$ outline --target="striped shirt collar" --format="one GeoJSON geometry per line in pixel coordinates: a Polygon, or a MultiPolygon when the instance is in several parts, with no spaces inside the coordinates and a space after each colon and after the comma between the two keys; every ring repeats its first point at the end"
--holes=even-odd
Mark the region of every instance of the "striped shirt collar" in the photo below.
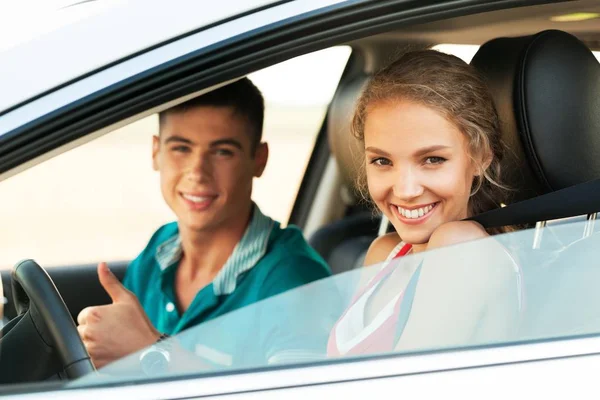
{"type": "MultiPolygon", "coordinates": [[[[275,221],[263,214],[257,205],[254,205],[252,217],[250,222],[242,238],[238,243],[223,267],[212,282],[215,295],[226,295],[230,294],[235,290],[239,276],[254,267],[259,260],[265,255],[267,248],[269,238],[274,225],[275,221]]],[[[164,271],[171,266],[179,262],[183,254],[181,244],[181,240],[179,232],[158,246],[155,254],[155,258],[161,270],[164,271]]]]}

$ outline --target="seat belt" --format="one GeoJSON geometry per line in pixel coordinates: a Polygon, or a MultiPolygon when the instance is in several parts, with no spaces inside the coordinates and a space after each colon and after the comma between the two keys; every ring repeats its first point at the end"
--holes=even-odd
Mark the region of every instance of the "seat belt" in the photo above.
{"type": "Polygon", "coordinates": [[[533,224],[537,222],[590,214],[600,211],[600,179],[596,179],[542,195],[483,213],[466,219],[476,221],[486,228],[497,227],[511,225],[533,224]]]}

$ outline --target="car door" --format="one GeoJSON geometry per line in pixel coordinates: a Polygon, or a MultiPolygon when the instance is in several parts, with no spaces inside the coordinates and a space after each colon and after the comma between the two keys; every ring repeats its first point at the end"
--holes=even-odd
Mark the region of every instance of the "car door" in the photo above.
{"type": "MultiPolygon", "coordinates": [[[[546,237],[552,237],[542,251],[530,247],[538,231],[530,229],[396,259],[393,268],[405,269],[415,262],[444,274],[443,282],[447,292],[466,293],[496,278],[498,269],[509,272],[513,277],[501,292],[503,297],[518,300],[523,285],[529,298],[513,302],[515,314],[494,308],[501,298],[494,294],[472,297],[468,303],[457,302],[458,297],[427,295],[427,287],[439,285],[439,273],[420,280],[413,305],[428,303],[431,307],[425,313],[414,307],[404,329],[408,329],[420,319],[438,326],[434,334],[389,350],[375,349],[358,354],[329,354],[326,344],[339,318],[351,303],[357,279],[373,277],[380,268],[372,266],[327,278],[268,299],[189,329],[170,339],[172,345],[185,350],[172,358],[173,369],[150,376],[140,371],[137,364],[141,351],[103,368],[98,375],[88,376],[51,391],[55,399],[120,396],[169,399],[184,398],[304,398],[308,395],[359,398],[370,396],[393,399],[400,392],[419,398],[457,394],[469,399],[479,399],[493,388],[493,398],[546,394],[593,396],[596,379],[593,366],[597,363],[600,346],[600,320],[597,308],[599,293],[597,289],[598,271],[594,264],[600,238],[598,233],[581,240],[587,222],[575,222],[543,228],[546,237]],[[500,332],[485,327],[497,327],[500,320],[511,320],[513,329],[500,332]],[[466,315],[477,309],[475,326],[469,323],[466,315]],[[456,322],[449,326],[444,318],[451,314],[456,322]],[[477,268],[485,270],[490,276],[471,273],[477,268]],[[491,262],[489,252],[500,255],[491,262]],[[481,268],[485,263],[494,264],[494,268],[481,268]]],[[[36,398],[31,394],[17,398],[36,398]]]]}
{"type": "MultiPolygon", "coordinates": [[[[330,45],[340,44],[351,38],[384,31],[392,23],[398,24],[420,16],[424,21],[435,16],[470,13],[498,7],[496,2],[466,2],[459,8],[443,2],[432,2],[422,6],[414,2],[322,2],[298,1],[281,3],[232,18],[210,27],[119,60],[67,82],[62,81],[59,87],[34,94],[19,103],[11,103],[0,117],[2,124],[0,134],[0,175],[3,180],[18,174],[66,149],[85,143],[133,120],[139,120],[202,91],[282,60],[330,45]]],[[[97,285],[92,289],[95,279],[94,263],[86,267],[54,272],[58,287],[69,286],[65,291],[74,290],[65,296],[74,315],[77,308],[91,302],[97,304],[107,299],[97,285]],[[86,298],[81,304],[75,306],[75,298],[86,298]]],[[[122,271],[128,259],[114,267],[122,271]]],[[[4,287],[9,287],[7,275],[3,272],[4,287]]]]}

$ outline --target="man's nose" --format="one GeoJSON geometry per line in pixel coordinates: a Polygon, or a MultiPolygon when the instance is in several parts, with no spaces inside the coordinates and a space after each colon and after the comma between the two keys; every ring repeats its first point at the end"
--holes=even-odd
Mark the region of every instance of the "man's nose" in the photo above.
{"type": "Polygon", "coordinates": [[[190,167],[190,172],[188,176],[193,180],[199,182],[204,180],[210,177],[212,173],[212,165],[208,156],[200,155],[192,160],[190,167]]]}
{"type": "Polygon", "coordinates": [[[395,196],[404,200],[411,200],[423,194],[424,190],[421,180],[417,171],[412,168],[405,168],[399,169],[395,179],[393,190],[395,196]]]}

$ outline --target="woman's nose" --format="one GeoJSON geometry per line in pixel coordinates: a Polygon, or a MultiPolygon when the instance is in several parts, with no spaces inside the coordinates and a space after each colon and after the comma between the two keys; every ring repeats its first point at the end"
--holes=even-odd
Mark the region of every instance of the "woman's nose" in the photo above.
{"type": "Polygon", "coordinates": [[[395,181],[393,189],[394,195],[399,198],[405,200],[413,199],[423,194],[424,190],[423,186],[418,174],[411,168],[404,168],[399,170],[397,176],[395,177],[395,181]]]}

